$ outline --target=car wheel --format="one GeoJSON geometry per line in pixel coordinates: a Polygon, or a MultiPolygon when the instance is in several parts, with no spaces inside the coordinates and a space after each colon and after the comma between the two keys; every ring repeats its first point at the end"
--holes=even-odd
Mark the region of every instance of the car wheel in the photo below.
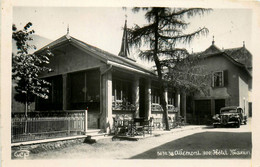
{"type": "Polygon", "coordinates": [[[244,121],[244,125],[248,124],[247,123],[247,121],[244,121]]]}
{"type": "Polygon", "coordinates": [[[238,128],[240,128],[240,122],[238,122],[236,126],[238,128]]]}
{"type": "Polygon", "coordinates": [[[215,128],[217,128],[217,125],[215,124],[212,126],[215,128]]]}

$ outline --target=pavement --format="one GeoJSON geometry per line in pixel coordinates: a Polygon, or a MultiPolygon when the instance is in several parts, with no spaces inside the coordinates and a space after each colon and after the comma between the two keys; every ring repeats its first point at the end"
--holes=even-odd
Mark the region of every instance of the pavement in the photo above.
{"type": "Polygon", "coordinates": [[[164,135],[167,134],[180,132],[189,130],[200,129],[208,127],[209,126],[203,125],[189,125],[185,126],[177,128],[172,129],[169,131],[161,130],[157,130],[153,131],[153,135],[156,136],[164,135]]]}
{"type": "MultiPolygon", "coordinates": [[[[213,128],[213,126],[207,125],[187,125],[185,126],[179,127],[172,129],[168,131],[161,129],[157,129],[152,131],[152,134],[145,134],[145,136],[143,136],[141,135],[132,137],[128,136],[118,136],[114,137],[123,140],[133,140],[133,141],[137,140],[144,139],[152,137],[156,137],[168,134],[175,133],[192,130],[199,129],[206,129],[214,131],[222,131],[227,127],[213,128]]],[[[228,128],[230,132],[245,132],[252,131],[251,120],[251,118],[249,118],[246,126],[243,125],[239,128],[228,128]]],[[[100,139],[102,139],[101,137],[100,139]]]]}
{"type": "Polygon", "coordinates": [[[196,133],[196,131],[202,130],[205,126],[197,126],[189,125],[184,127],[172,129],[170,131],[160,130],[154,130],[152,135],[147,134],[143,137],[144,136],[136,136],[137,139],[134,140],[128,139],[113,140],[113,136],[95,136],[91,137],[89,142],[85,142],[80,144],[65,148],[61,149],[45,151],[46,152],[40,152],[36,154],[32,154],[26,159],[62,159],[67,158],[71,159],[80,158],[78,159],[85,158],[91,158],[97,159],[95,158],[101,157],[105,159],[127,159],[134,156],[142,153],[152,148],[160,145],[172,140],[183,137],[184,135],[196,133]],[[188,134],[182,134],[186,132],[188,134]]]}
{"type": "Polygon", "coordinates": [[[251,153],[250,149],[252,148],[251,139],[251,124],[243,125],[239,128],[231,128],[226,127],[220,128],[213,128],[212,126],[196,125],[190,125],[180,128],[176,128],[169,131],[159,130],[155,130],[152,135],[138,136],[138,141],[122,140],[111,140],[113,136],[107,136],[99,139],[95,142],[89,144],[83,143],[61,149],[48,151],[30,155],[27,159],[100,159],[98,158],[107,159],[162,159],[175,158],[180,159],[184,158],[193,159],[193,158],[206,159],[210,158],[217,159],[226,159],[241,158],[250,159],[251,155],[239,155],[235,156],[219,155],[205,155],[197,157],[195,156],[190,157],[184,156],[167,156],[163,154],[163,156],[159,155],[160,151],[176,151],[182,150],[186,151],[203,153],[205,152],[214,154],[214,150],[218,149],[225,151],[229,151],[229,149],[246,150],[251,153]]]}
{"type": "Polygon", "coordinates": [[[119,136],[121,135],[115,136],[106,136],[94,137],[90,138],[93,139],[97,141],[100,140],[107,138],[112,138],[114,140],[124,140],[135,141],[152,137],[156,137],[168,134],[181,132],[186,131],[197,129],[200,129],[208,127],[209,126],[203,125],[188,125],[180,127],[179,127],[169,130],[169,131],[161,129],[157,129],[152,131],[152,134],[139,135],[135,136],[119,136]]]}

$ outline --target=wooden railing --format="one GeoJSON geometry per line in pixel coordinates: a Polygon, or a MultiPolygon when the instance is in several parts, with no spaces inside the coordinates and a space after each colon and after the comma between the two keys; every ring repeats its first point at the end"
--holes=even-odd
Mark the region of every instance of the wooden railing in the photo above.
{"type": "Polygon", "coordinates": [[[115,110],[123,110],[134,111],[135,109],[135,105],[134,105],[129,102],[117,101],[113,101],[112,104],[112,109],[115,110]]]}
{"type": "MultiPolygon", "coordinates": [[[[151,106],[151,110],[154,111],[161,111],[162,113],[163,109],[162,106],[159,104],[153,103],[151,106]]],[[[172,105],[167,105],[167,108],[168,112],[178,112],[179,108],[172,105]]]]}
{"type": "Polygon", "coordinates": [[[68,136],[72,136],[84,134],[87,130],[87,110],[83,111],[72,111],[50,112],[36,112],[28,114],[26,119],[23,114],[19,113],[12,113],[11,129],[12,127],[11,134],[11,139],[12,143],[19,142],[38,140],[50,138],[64,137],[68,136]]]}

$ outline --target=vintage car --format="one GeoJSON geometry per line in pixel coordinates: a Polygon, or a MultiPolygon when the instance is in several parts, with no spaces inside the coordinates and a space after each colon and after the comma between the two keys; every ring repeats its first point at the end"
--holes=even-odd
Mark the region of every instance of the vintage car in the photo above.
{"type": "Polygon", "coordinates": [[[242,108],[240,107],[235,106],[231,106],[229,107],[224,107],[220,109],[220,114],[217,114],[213,116],[214,123],[213,124],[214,128],[218,127],[216,126],[223,126],[232,125],[238,128],[239,128],[242,123],[245,124],[247,123],[247,117],[244,112],[242,108]]]}

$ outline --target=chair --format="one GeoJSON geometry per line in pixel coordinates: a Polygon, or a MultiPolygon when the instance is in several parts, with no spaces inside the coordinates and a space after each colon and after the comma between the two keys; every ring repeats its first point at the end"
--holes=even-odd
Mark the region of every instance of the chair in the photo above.
{"type": "Polygon", "coordinates": [[[162,127],[162,119],[160,118],[154,118],[153,125],[155,130],[156,129],[161,129],[162,127]]]}
{"type": "Polygon", "coordinates": [[[143,135],[144,137],[144,125],[143,127],[144,118],[134,118],[132,130],[132,134],[133,136],[138,135],[143,135]]]}
{"type": "Polygon", "coordinates": [[[174,128],[177,128],[175,127],[180,128],[184,126],[185,126],[184,118],[181,116],[177,117],[177,118],[174,124],[174,128]]]}
{"type": "Polygon", "coordinates": [[[145,137],[145,133],[150,134],[151,136],[152,132],[152,124],[151,126],[152,120],[144,120],[143,125],[143,130],[144,132],[143,133],[145,137]]]}
{"type": "Polygon", "coordinates": [[[117,118],[119,119],[114,119],[114,131],[115,135],[127,135],[129,128],[129,120],[127,119],[123,119],[117,118]]]}

